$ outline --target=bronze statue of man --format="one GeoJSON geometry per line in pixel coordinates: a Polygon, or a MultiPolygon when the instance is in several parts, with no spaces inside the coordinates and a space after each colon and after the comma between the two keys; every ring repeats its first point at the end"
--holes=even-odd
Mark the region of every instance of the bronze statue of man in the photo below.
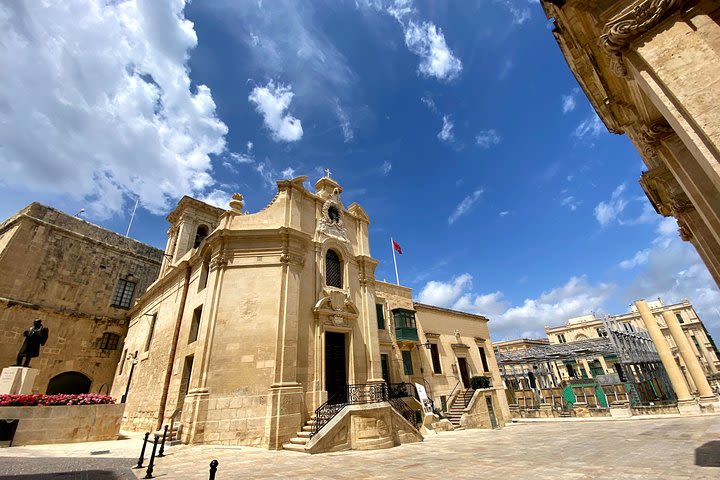
{"type": "Polygon", "coordinates": [[[41,346],[44,346],[48,338],[49,329],[43,326],[41,319],[36,319],[32,327],[22,333],[25,337],[23,344],[18,354],[16,362],[16,366],[28,367],[31,359],[39,356],[41,346]],[[22,361],[24,356],[24,363],[22,361]]]}

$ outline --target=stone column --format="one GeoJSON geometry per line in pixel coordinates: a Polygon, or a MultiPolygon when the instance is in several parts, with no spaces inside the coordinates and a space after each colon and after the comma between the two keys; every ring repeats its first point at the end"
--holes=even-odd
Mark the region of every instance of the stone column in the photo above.
{"type": "Polygon", "coordinates": [[[675,360],[668,344],[653,314],[644,300],[638,300],[634,302],[637,309],[654,344],[663,365],[667,373],[674,391],[677,397],[678,410],[681,414],[696,413],[700,413],[700,408],[690,393],[682,373],[675,360]]]}
{"type": "Polygon", "coordinates": [[[587,376],[588,379],[592,379],[593,377],[589,364],[586,358],[583,357],[581,360],[584,369],[585,369],[587,376]]]}
{"type": "Polygon", "coordinates": [[[601,355],[597,357],[602,367],[605,374],[611,373],[606,362],[604,358],[605,357],[601,355]]]}
{"type": "Polygon", "coordinates": [[[686,335],[678,321],[671,311],[662,311],[662,315],[668,327],[670,334],[675,342],[693,381],[697,387],[701,402],[714,402],[718,400],[717,396],[713,392],[708,382],[701,365],[698,359],[693,352],[686,335]]]}

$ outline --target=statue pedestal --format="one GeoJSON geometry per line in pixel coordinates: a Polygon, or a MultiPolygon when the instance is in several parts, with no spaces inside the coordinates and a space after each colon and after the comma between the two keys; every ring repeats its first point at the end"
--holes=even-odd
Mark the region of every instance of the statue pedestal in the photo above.
{"type": "Polygon", "coordinates": [[[0,375],[0,394],[31,394],[33,385],[40,370],[27,367],[23,367],[11,366],[3,369],[0,375]]]}

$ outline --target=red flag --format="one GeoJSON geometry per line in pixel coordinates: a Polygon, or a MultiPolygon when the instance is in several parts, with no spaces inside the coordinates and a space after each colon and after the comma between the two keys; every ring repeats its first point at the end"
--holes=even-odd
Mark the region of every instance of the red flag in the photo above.
{"type": "Polygon", "coordinates": [[[391,240],[392,242],[393,249],[399,253],[399,254],[403,254],[401,246],[396,242],[393,240],[391,240]]]}

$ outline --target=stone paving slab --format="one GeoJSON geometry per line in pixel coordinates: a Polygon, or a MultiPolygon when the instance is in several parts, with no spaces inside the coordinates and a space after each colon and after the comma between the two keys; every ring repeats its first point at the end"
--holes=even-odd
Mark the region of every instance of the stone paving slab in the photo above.
{"type": "MultiPolygon", "coordinates": [[[[470,430],[442,433],[428,438],[425,442],[405,445],[391,449],[365,452],[343,452],[315,455],[283,451],[270,451],[248,447],[178,446],[168,448],[166,457],[158,459],[155,468],[157,479],[207,480],[210,460],[217,459],[220,463],[216,479],[354,479],[438,478],[445,480],[472,478],[495,479],[594,479],[598,478],[649,479],[720,479],[720,416],[699,417],[597,422],[567,422],[514,424],[500,430],[470,430]]],[[[88,460],[88,446],[76,445],[56,445],[0,449],[0,464],[15,451],[25,456],[37,455],[45,462],[52,452],[78,456],[88,460]]],[[[132,449],[136,458],[142,440],[137,437],[117,442],[106,457],[114,458],[132,449]]],[[[15,477],[2,477],[6,470],[0,470],[0,478],[30,479],[24,471],[10,472],[15,477]]],[[[134,470],[135,478],[142,478],[144,471],[134,470]]],[[[93,448],[105,443],[99,441],[93,448]]]]}

